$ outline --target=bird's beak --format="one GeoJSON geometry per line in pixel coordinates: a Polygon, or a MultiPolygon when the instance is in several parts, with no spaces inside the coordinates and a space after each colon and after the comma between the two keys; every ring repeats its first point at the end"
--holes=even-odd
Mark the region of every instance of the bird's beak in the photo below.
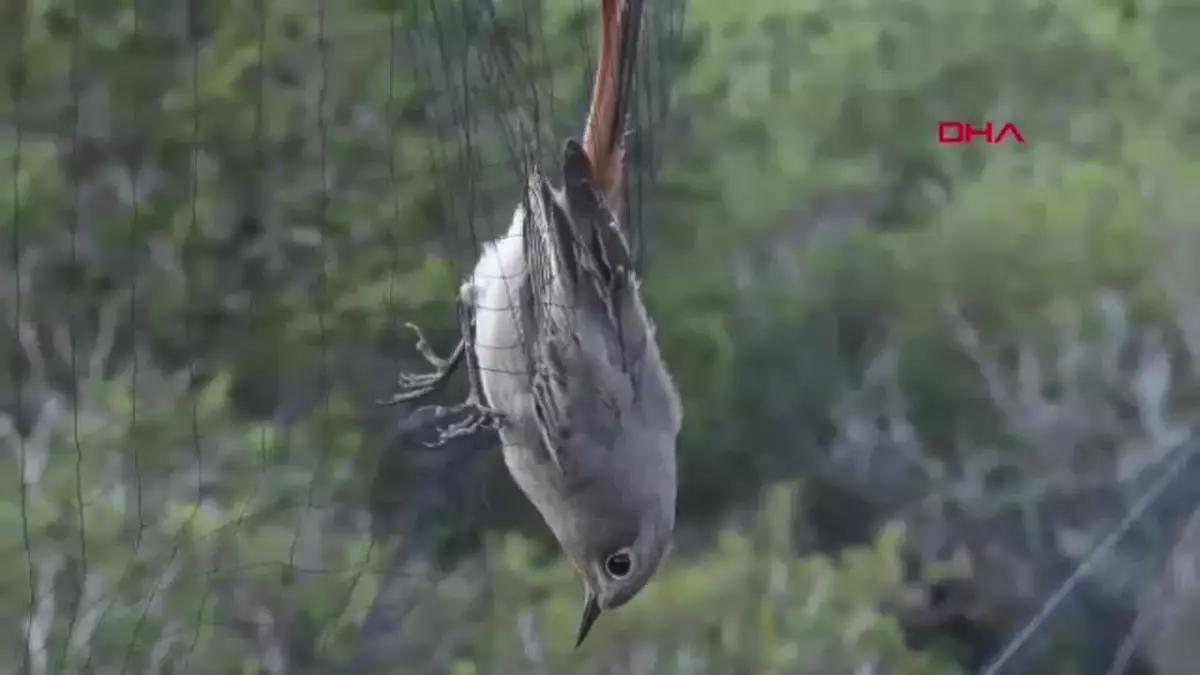
{"type": "Polygon", "coordinates": [[[601,613],[601,608],[597,596],[589,589],[586,594],[584,607],[577,635],[576,648],[580,646],[587,636],[595,622],[601,613]]]}

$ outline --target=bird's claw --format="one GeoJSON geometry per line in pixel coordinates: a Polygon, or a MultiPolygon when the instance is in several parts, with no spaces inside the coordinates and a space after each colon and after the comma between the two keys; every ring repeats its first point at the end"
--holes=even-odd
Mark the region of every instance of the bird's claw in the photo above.
{"type": "Polygon", "coordinates": [[[398,377],[398,386],[400,391],[388,398],[376,402],[382,406],[393,406],[403,402],[415,400],[433,392],[447,377],[447,371],[451,366],[450,360],[440,357],[433,351],[419,326],[408,321],[405,325],[417,335],[416,349],[424,359],[436,368],[436,372],[419,374],[409,373],[401,373],[398,377]]]}
{"type": "Polygon", "coordinates": [[[407,390],[423,389],[434,386],[442,380],[444,370],[438,372],[421,374],[401,373],[398,377],[398,384],[402,389],[407,390]]]}
{"type": "Polygon", "coordinates": [[[415,333],[417,340],[415,347],[418,352],[432,365],[440,371],[444,371],[448,364],[447,359],[438,356],[432,349],[421,328],[417,325],[406,321],[405,326],[415,333]]]}
{"type": "Polygon", "coordinates": [[[398,381],[400,390],[389,398],[380,400],[376,403],[382,406],[393,406],[403,402],[415,400],[433,392],[444,378],[443,372],[424,374],[399,374],[398,381]]]}
{"type": "Polygon", "coordinates": [[[385,399],[376,400],[376,405],[389,407],[420,398],[432,392],[435,388],[433,385],[414,387],[409,387],[405,386],[405,376],[401,375],[401,385],[403,390],[385,399]]]}
{"type": "Polygon", "coordinates": [[[434,447],[442,445],[455,438],[472,435],[482,430],[498,430],[504,422],[504,413],[488,407],[476,400],[469,399],[463,403],[447,408],[442,408],[437,412],[437,417],[443,417],[455,414],[466,414],[465,418],[439,430],[439,436],[437,442],[425,444],[429,447],[434,447]]]}

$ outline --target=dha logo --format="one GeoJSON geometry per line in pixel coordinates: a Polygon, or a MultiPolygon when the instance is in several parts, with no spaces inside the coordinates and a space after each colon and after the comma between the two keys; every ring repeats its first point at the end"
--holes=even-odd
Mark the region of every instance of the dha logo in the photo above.
{"type": "Polygon", "coordinates": [[[986,143],[991,145],[1014,141],[1020,144],[1024,144],[1025,140],[1022,134],[1014,123],[1008,122],[998,127],[992,122],[987,122],[981,128],[970,123],[958,121],[944,121],[938,123],[938,140],[939,144],[953,145],[958,144],[972,144],[978,139],[983,139],[986,143]]]}

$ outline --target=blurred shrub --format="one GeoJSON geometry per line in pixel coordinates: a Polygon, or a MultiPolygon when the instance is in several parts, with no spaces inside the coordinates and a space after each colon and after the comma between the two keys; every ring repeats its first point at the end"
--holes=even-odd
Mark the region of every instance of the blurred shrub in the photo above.
{"type": "Polygon", "coordinates": [[[571,649],[580,606],[578,581],[565,563],[541,564],[527,542],[513,536],[500,537],[489,546],[488,567],[492,590],[486,607],[480,608],[463,589],[472,585],[472,565],[438,583],[438,590],[405,618],[420,627],[389,648],[439,661],[432,652],[438,635],[462,635],[461,656],[444,656],[447,672],[605,673],[617,667],[630,675],[691,672],[766,673],[820,672],[848,674],[866,672],[931,675],[963,672],[944,660],[907,650],[898,624],[882,612],[883,605],[909,594],[899,557],[900,530],[885,530],[872,545],[850,550],[835,559],[819,555],[797,559],[792,537],[795,489],[782,485],[770,489],[746,531],[724,530],[711,552],[670,557],[654,583],[632,603],[600,621],[585,647],[576,653],[571,649]],[[479,621],[478,629],[464,633],[461,622],[479,621]]]}

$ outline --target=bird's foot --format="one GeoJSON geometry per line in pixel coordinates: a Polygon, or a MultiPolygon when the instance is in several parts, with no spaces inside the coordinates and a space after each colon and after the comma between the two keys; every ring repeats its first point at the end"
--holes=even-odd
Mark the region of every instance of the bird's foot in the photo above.
{"type": "Polygon", "coordinates": [[[444,371],[424,374],[413,374],[403,373],[399,375],[398,380],[399,391],[388,398],[378,401],[379,406],[392,406],[420,398],[434,392],[445,378],[444,371]]]}
{"type": "Polygon", "coordinates": [[[415,324],[410,322],[406,322],[405,326],[411,330],[417,337],[416,349],[428,362],[440,371],[446,370],[449,366],[450,360],[438,356],[433,350],[420,327],[415,324]]]}
{"type": "Polygon", "coordinates": [[[415,400],[433,392],[448,379],[458,361],[453,357],[448,359],[438,356],[432,349],[419,326],[412,323],[404,324],[417,335],[416,349],[426,361],[435,367],[435,372],[422,374],[402,373],[398,376],[399,391],[391,397],[377,402],[384,406],[393,406],[403,402],[415,400]]]}
{"type": "Polygon", "coordinates": [[[463,415],[462,419],[439,430],[439,437],[437,442],[428,445],[432,447],[441,445],[455,438],[469,436],[484,430],[499,430],[504,423],[505,415],[500,411],[486,406],[476,397],[472,396],[460,404],[443,409],[442,416],[463,415]]]}

